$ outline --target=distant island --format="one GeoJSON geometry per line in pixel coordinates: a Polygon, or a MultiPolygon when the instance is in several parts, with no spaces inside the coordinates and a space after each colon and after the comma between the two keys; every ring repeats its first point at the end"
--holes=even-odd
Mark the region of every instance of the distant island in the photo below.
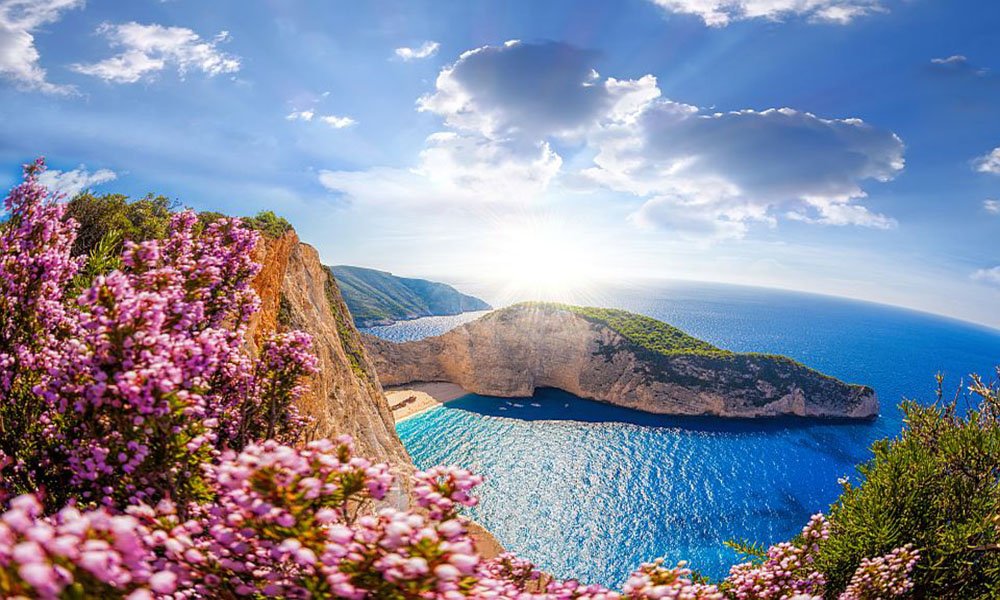
{"type": "Polygon", "coordinates": [[[717,347],[658,320],[620,310],[541,303],[524,303],[497,310],[440,336],[398,344],[368,335],[362,336],[384,386],[398,386],[418,382],[451,382],[471,393],[504,397],[528,397],[541,387],[557,388],[581,397],[657,414],[702,415],[748,418],[790,415],[809,417],[863,419],[875,418],[879,410],[877,396],[871,387],[845,383],[780,355],[732,352],[717,347]]]}
{"type": "Polygon", "coordinates": [[[429,316],[454,315],[472,311],[488,310],[492,307],[483,300],[460,292],[450,285],[422,279],[399,277],[388,272],[354,266],[339,265],[330,267],[339,285],[341,292],[357,327],[367,327],[390,324],[397,321],[429,316]]]}

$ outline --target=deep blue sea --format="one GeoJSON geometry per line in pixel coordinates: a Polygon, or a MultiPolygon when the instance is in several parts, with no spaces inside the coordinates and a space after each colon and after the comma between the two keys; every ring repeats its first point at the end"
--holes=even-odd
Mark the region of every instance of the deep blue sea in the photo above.
{"type": "MultiPolygon", "coordinates": [[[[874,386],[880,397],[883,413],[875,422],[836,424],[790,419],[759,421],[660,417],[587,401],[556,390],[542,390],[531,399],[500,399],[471,395],[398,424],[397,430],[418,467],[458,463],[485,475],[480,505],[470,512],[508,548],[558,576],[576,578],[589,583],[619,584],[637,564],[663,555],[670,561],[689,560],[692,567],[712,577],[722,577],[738,557],[722,545],[729,538],[769,543],[790,538],[805,524],[811,514],[825,510],[839,493],[838,477],[855,476],[855,465],[869,458],[872,441],[899,433],[903,424],[896,404],[904,397],[933,401],[936,371],[944,372],[950,393],[970,371],[990,375],[1000,360],[1000,331],[903,309],[836,298],[754,288],[700,284],[675,284],[602,294],[599,305],[623,308],[661,319],[726,349],[784,354],[843,380],[874,386]]],[[[371,330],[388,339],[403,340],[438,334],[475,315],[417,320],[371,330]]]]}

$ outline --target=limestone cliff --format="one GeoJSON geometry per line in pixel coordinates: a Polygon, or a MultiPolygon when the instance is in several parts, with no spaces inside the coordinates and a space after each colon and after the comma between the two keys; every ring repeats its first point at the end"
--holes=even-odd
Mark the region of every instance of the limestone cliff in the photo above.
{"type": "Polygon", "coordinates": [[[540,387],[554,387],[585,398],[659,414],[759,417],[785,415],[817,417],[872,418],[878,414],[878,401],[872,388],[843,383],[782,356],[734,353],[722,350],[658,321],[621,311],[532,303],[495,311],[436,338],[397,344],[369,336],[363,336],[383,385],[399,385],[419,381],[449,381],[477,394],[507,397],[527,397],[540,387]]]}
{"type": "MultiPolygon", "coordinates": [[[[309,390],[300,401],[300,410],[314,419],[306,438],[329,437],[347,433],[353,437],[360,456],[394,465],[403,482],[415,467],[396,433],[390,410],[372,363],[363,345],[331,272],[321,264],[316,249],[300,241],[293,230],[278,238],[264,238],[254,258],[263,266],[252,285],[261,298],[261,309],[253,318],[250,328],[250,344],[253,351],[268,332],[287,329],[300,329],[313,336],[314,349],[320,361],[318,373],[306,382],[309,390]]],[[[470,530],[476,550],[484,557],[491,558],[503,552],[503,546],[486,530],[472,521],[470,530]]],[[[405,486],[398,494],[391,495],[386,500],[400,508],[408,504],[405,486]]]]}
{"type": "Polygon", "coordinates": [[[293,230],[277,238],[263,238],[254,258],[263,266],[252,285],[261,297],[261,309],[250,324],[251,346],[255,348],[266,333],[277,330],[299,329],[311,334],[319,361],[319,372],[307,382],[308,390],[300,402],[300,410],[313,418],[307,438],[328,437],[344,434],[352,436],[361,455],[398,466],[404,471],[412,470],[412,463],[395,431],[393,419],[373,365],[365,350],[332,274],[321,264],[316,249],[300,241],[293,230]]]}

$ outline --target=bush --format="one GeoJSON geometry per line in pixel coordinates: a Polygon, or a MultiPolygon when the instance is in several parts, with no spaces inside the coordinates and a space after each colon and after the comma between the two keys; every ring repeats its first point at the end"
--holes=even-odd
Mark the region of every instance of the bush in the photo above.
{"type": "Polygon", "coordinates": [[[259,232],[263,235],[270,238],[278,238],[292,229],[291,225],[285,218],[277,216],[273,211],[262,211],[253,217],[245,219],[244,222],[247,226],[259,232]]]}
{"type": "MultiPolygon", "coordinates": [[[[90,193],[83,193],[70,200],[66,205],[65,216],[74,220],[80,225],[72,250],[74,256],[91,254],[99,244],[114,231],[121,241],[128,240],[136,242],[154,239],[163,239],[168,233],[172,212],[178,208],[178,204],[165,197],[150,194],[143,198],[132,202],[127,196],[120,194],[108,194],[101,196],[96,196],[90,193]]],[[[116,249],[120,251],[120,243],[116,249]]]]}
{"type": "MultiPolygon", "coordinates": [[[[111,238],[117,240],[113,250],[120,252],[124,241],[142,242],[147,240],[164,239],[168,234],[173,215],[178,211],[180,204],[163,196],[150,194],[134,201],[121,194],[108,194],[96,196],[88,192],[76,196],[66,203],[65,217],[74,220],[80,225],[71,251],[74,256],[91,255],[103,241],[111,238]]],[[[270,211],[261,211],[255,216],[242,219],[244,226],[257,231],[266,237],[277,238],[292,229],[290,222],[270,211]]],[[[217,221],[228,218],[221,213],[206,211],[197,214],[198,221],[195,228],[197,232],[217,221]]]]}
{"type": "Polygon", "coordinates": [[[830,536],[817,558],[817,565],[826,574],[833,589],[844,589],[857,563],[865,557],[883,554],[906,543],[913,543],[922,556],[913,575],[914,597],[965,600],[1000,597],[1000,454],[1000,398],[997,386],[987,386],[976,376],[970,389],[979,406],[961,417],[956,401],[941,403],[926,407],[910,401],[903,404],[907,427],[898,439],[876,442],[872,460],[858,469],[864,480],[857,486],[845,482],[843,494],[830,510],[830,536]]]}

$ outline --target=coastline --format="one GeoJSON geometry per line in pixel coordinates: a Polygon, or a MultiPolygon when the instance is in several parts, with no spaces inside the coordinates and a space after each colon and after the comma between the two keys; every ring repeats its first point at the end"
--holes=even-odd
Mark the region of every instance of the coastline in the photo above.
{"type": "Polygon", "coordinates": [[[421,382],[423,383],[408,384],[385,389],[385,394],[390,407],[399,406],[391,411],[395,424],[469,394],[466,390],[455,384],[447,382],[421,382]]]}
{"type": "Polygon", "coordinates": [[[464,314],[481,312],[485,314],[495,309],[491,307],[489,308],[463,311],[452,313],[431,314],[406,317],[402,317],[397,319],[390,318],[365,321],[355,321],[355,327],[360,330],[367,330],[376,327],[387,327],[398,324],[406,323],[426,318],[435,317],[448,317],[459,316],[464,314]]]}

